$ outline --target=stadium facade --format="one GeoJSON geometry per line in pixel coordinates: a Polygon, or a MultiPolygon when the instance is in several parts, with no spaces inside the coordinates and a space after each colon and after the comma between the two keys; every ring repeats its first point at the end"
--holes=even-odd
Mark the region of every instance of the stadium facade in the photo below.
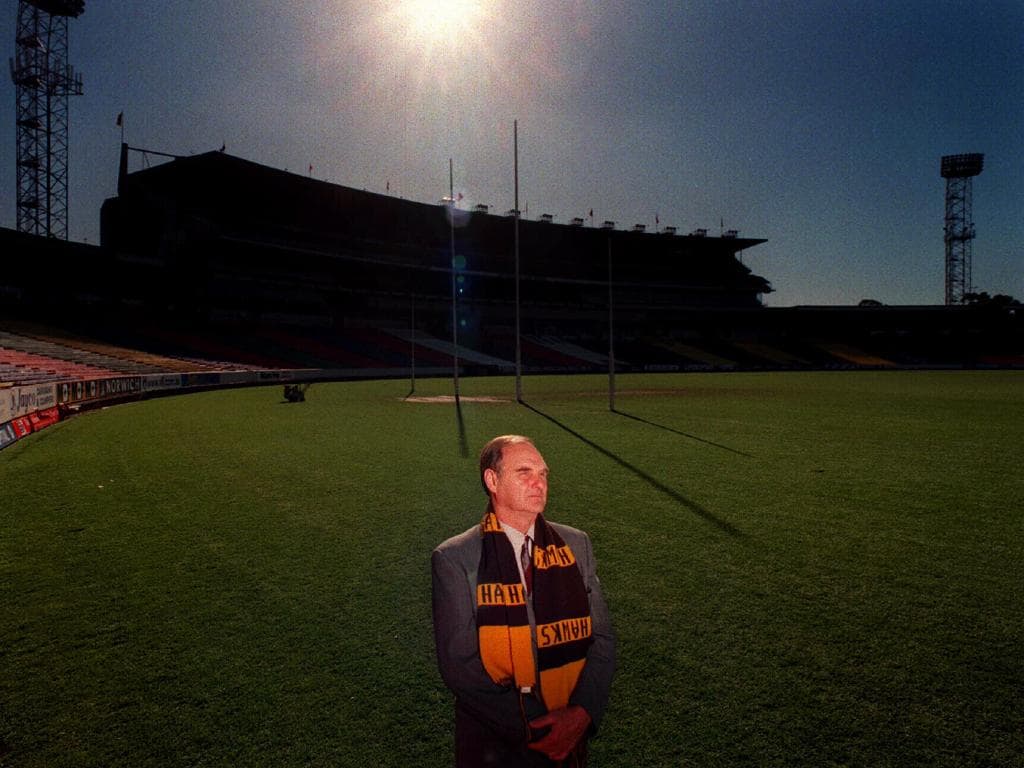
{"type": "MultiPolygon", "coordinates": [[[[412,201],[332,184],[216,152],[180,158],[129,174],[123,147],[117,194],[102,205],[100,247],[0,231],[0,246],[11,255],[0,274],[0,317],[28,318],[162,352],[283,368],[361,368],[369,375],[402,375],[415,355],[438,371],[451,364],[454,325],[465,373],[509,372],[514,358],[516,319],[516,216],[412,201]]],[[[548,220],[518,220],[520,324],[525,372],[607,370],[613,307],[615,364],[622,371],[1024,366],[1024,316],[1013,306],[868,306],[768,308],[761,301],[772,285],[742,264],[741,253],[766,241],[762,239],[639,231],[548,220]]]]}
{"type": "MultiPolygon", "coordinates": [[[[515,217],[480,210],[464,211],[446,204],[427,204],[353,189],[262,166],[219,151],[180,159],[129,174],[122,163],[118,197],[105,202],[102,212],[102,244],[110,251],[150,266],[159,279],[142,281],[156,291],[141,298],[145,304],[197,313],[208,319],[260,325],[280,323],[338,328],[360,325],[390,327],[407,323],[414,300],[423,327],[442,336],[450,329],[453,284],[460,328],[468,337],[510,324],[515,294],[515,217]]],[[[519,218],[520,290],[524,332],[580,333],[603,327],[607,318],[609,256],[615,280],[615,301],[626,325],[675,327],[675,312],[697,308],[760,308],[760,296],[772,290],[767,280],[751,273],[736,255],[764,240],[630,231],[519,218]]]]}

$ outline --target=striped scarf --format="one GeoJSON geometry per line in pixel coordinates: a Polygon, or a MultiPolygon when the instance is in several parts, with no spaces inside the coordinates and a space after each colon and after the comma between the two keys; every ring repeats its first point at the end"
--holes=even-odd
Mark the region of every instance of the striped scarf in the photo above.
{"type": "Polygon", "coordinates": [[[587,651],[592,641],[592,625],[586,588],[572,550],[540,514],[536,519],[532,591],[537,641],[537,662],[535,668],[525,589],[520,579],[515,552],[493,511],[489,508],[481,524],[483,543],[479,566],[476,600],[480,652],[485,669],[497,685],[513,685],[521,690],[537,686],[538,667],[542,700],[549,711],[565,708],[585,664],[587,651]]]}

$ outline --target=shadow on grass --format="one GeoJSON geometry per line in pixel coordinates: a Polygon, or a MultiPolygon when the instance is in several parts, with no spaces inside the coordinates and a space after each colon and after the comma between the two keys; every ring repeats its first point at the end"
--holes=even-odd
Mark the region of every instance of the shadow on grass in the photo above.
{"type": "Polygon", "coordinates": [[[467,437],[466,433],[465,424],[461,408],[461,401],[457,393],[455,399],[455,407],[457,418],[459,441],[460,456],[463,458],[468,458],[469,454],[467,437]]]}
{"type": "Polygon", "coordinates": [[[641,417],[616,409],[612,409],[613,413],[636,421],[641,423],[659,428],[701,443],[715,447],[746,458],[754,458],[751,454],[690,434],[674,428],[665,426],[641,417]]]}
{"type": "Polygon", "coordinates": [[[629,471],[658,491],[664,494],[692,512],[700,518],[728,534],[737,537],[743,537],[746,535],[730,523],[721,519],[704,507],[679,493],[648,473],[586,437],[555,418],[524,401],[520,401],[522,405],[537,414],[629,471]]]}

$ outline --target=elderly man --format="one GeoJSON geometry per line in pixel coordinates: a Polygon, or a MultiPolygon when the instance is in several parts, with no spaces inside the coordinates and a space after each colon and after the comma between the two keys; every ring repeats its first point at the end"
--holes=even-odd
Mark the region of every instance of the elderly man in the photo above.
{"type": "Polygon", "coordinates": [[[615,641],[601,589],[589,537],[580,530],[547,521],[543,515],[547,500],[549,469],[530,438],[512,435],[494,438],[481,450],[479,475],[490,502],[481,523],[439,545],[432,556],[434,630],[440,674],[456,698],[456,766],[585,766],[587,738],[595,733],[606,706],[615,660],[615,641]]]}

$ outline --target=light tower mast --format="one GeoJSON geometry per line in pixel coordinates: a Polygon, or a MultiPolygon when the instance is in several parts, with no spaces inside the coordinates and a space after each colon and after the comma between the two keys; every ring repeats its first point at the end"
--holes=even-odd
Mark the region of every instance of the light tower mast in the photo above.
{"type": "Polygon", "coordinates": [[[15,57],[10,60],[11,77],[16,87],[16,125],[17,163],[16,216],[18,231],[67,240],[68,186],[68,96],[82,94],[82,80],[68,63],[68,20],[84,12],[84,0],[21,0],[19,4],[15,42],[15,57]]]}
{"type": "Polygon", "coordinates": [[[971,242],[975,236],[972,214],[972,178],[980,174],[983,167],[983,154],[960,154],[941,157],[941,174],[946,180],[944,237],[945,245],[945,305],[962,304],[966,295],[972,292],[971,270],[972,266],[972,251],[971,242]]]}

